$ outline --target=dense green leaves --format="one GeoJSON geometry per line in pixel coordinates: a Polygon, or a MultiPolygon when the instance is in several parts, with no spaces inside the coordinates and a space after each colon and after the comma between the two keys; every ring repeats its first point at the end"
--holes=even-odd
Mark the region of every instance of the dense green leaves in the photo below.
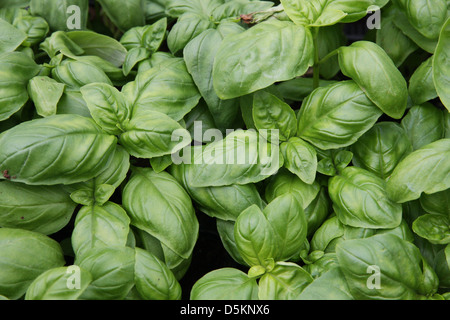
{"type": "MultiPolygon", "coordinates": [[[[0,300],[376,300],[444,300],[450,298],[450,194],[448,85],[449,5],[448,0],[284,0],[280,1],[230,0],[133,0],[124,2],[108,0],[2,0],[0,6],[0,244],[0,300]]],[[[176,312],[212,316],[212,309],[187,305],[176,312]]],[[[275,310],[256,304],[254,312],[267,315],[275,310]]],[[[242,305],[239,313],[252,313],[252,306],[242,305]]]]}

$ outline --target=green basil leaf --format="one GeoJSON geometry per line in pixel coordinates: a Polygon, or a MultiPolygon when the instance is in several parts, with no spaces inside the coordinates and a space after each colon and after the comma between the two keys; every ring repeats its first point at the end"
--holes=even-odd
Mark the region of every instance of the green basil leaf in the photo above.
{"type": "Polygon", "coordinates": [[[237,247],[242,257],[247,264],[251,266],[261,266],[265,267],[269,264],[269,260],[274,258],[277,254],[277,247],[276,236],[275,232],[272,228],[268,219],[263,212],[256,205],[252,205],[241,213],[237,219],[234,228],[234,235],[237,247]]]}
{"type": "Polygon", "coordinates": [[[394,170],[391,176],[387,182],[387,191],[391,199],[399,203],[403,203],[409,201],[419,198],[422,192],[429,194],[445,190],[450,187],[450,165],[447,160],[450,155],[450,139],[441,139],[422,147],[411,153],[400,162],[394,170]]]}
{"type": "Polygon", "coordinates": [[[215,8],[212,12],[212,16],[215,21],[219,21],[223,20],[227,18],[234,18],[239,17],[243,14],[247,14],[251,12],[255,12],[267,10],[273,6],[273,3],[270,1],[264,1],[242,0],[236,0],[234,1],[229,1],[215,8]]]}
{"type": "Polygon", "coordinates": [[[238,25],[237,23],[224,21],[220,23],[216,29],[209,29],[203,32],[188,43],[184,49],[183,55],[187,68],[205,101],[218,128],[222,129],[232,128],[235,120],[239,112],[239,101],[236,99],[223,100],[218,97],[213,86],[213,71],[214,61],[219,49],[219,43],[221,43],[226,35],[242,33],[245,29],[238,25]]]}
{"type": "Polygon", "coordinates": [[[36,76],[29,81],[28,86],[28,93],[31,99],[34,103],[36,108],[37,114],[43,117],[50,116],[56,114],[58,102],[63,94],[65,87],[65,85],[54,80],[46,76],[36,76]]]}
{"type": "Polygon", "coordinates": [[[426,37],[415,28],[411,23],[406,15],[399,9],[395,6],[391,6],[392,11],[396,13],[392,14],[395,16],[394,23],[401,31],[413,41],[422,49],[429,53],[433,54],[435,50],[437,43],[437,39],[430,39],[426,37]]]}
{"type": "Polygon", "coordinates": [[[132,177],[125,186],[123,192],[123,204],[130,216],[131,220],[131,224],[146,231],[159,240],[169,248],[182,257],[188,258],[191,254],[197,239],[199,226],[190,197],[173,176],[166,172],[156,173],[152,169],[134,168],[134,173],[132,177]]]}
{"type": "Polygon", "coordinates": [[[130,29],[122,35],[120,39],[120,43],[129,51],[134,48],[142,48],[148,50],[151,54],[156,52],[160,47],[165,37],[167,26],[167,18],[161,18],[161,19],[152,24],[141,27],[135,27],[130,29]]]}
{"type": "Polygon", "coordinates": [[[285,261],[298,256],[303,243],[306,239],[307,231],[307,223],[305,215],[302,208],[302,204],[294,194],[286,193],[272,200],[263,210],[263,212],[269,224],[269,228],[273,229],[274,233],[276,250],[273,257],[277,261],[285,261]]]}
{"type": "Polygon", "coordinates": [[[230,268],[217,269],[206,274],[195,283],[190,292],[190,300],[258,300],[258,285],[255,278],[251,278],[246,274],[238,269],[230,268]]]}
{"type": "Polygon", "coordinates": [[[57,81],[64,84],[69,88],[78,90],[82,87],[88,84],[95,83],[104,83],[109,85],[113,85],[111,81],[104,71],[98,67],[94,66],[91,64],[79,61],[71,60],[65,60],[58,66],[52,69],[52,77],[57,81]]]}
{"type": "Polygon", "coordinates": [[[396,300],[419,299],[422,295],[427,296],[436,292],[438,283],[437,277],[429,268],[427,263],[422,257],[418,248],[410,242],[405,241],[394,235],[384,234],[362,239],[344,241],[337,246],[337,258],[350,290],[355,299],[389,299],[396,300]],[[430,271],[433,285],[427,285],[426,277],[430,271]],[[403,263],[409,261],[408,265],[403,263]]]}
{"type": "Polygon", "coordinates": [[[436,50],[433,56],[432,69],[433,67],[433,78],[435,87],[438,95],[445,107],[450,111],[450,91],[449,60],[448,53],[450,46],[450,19],[448,19],[442,28],[439,38],[439,41],[437,45],[436,50]]]}
{"type": "Polygon", "coordinates": [[[12,52],[16,50],[27,38],[27,34],[17,28],[8,22],[1,18],[0,19],[0,27],[2,31],[0,38],[0,54],[7,52],[12,52]]]}
{"type": "Polygon", "coordinates": [[[438,38],[442,26],[447,18],[447,4],[446,0],[437,0],[432,3],[425,0],[408,1],[406,0],[395,0],[394,2],[406,15],[409,21],[412,25],[417,30],[424,36],[431,39],[438,38]]]}
{"type": "MultiPolygon", "coordinates": [[[[327,55],[341,46],[346,45],[347,38],[346,38],[343,30],[342,25],[332,25],[334,26],[323,27],[319,28],[317,34],[317,44],[318,48],[319,60],[323,59],[327,55]]],[[[320,64],[319,72],[322,77],[326,79],[330,79],[334,77],[340,70],[337,54],[324,62],[320,64]]]]}
{"type": "Polygon", "coordinates": [[[187,70],[183,58],[171,58],[149,70],[140,73],[139,71],[135,81],[127,83],[122,89],[132,109],[133,117],[141,114],[145,114],[149,111],[158,111],[167,114],[176,121],[180,120],[199,103],[200,95],[196,86],[187,70]]]}
{"type": "Polygon", "coordinates": [[[442,111],[431,104],[427,104],[411,107],[405,117],[401,120],[401,124],[408,136],[410,140],[414,150],[416,150],[430,143],[440,139],[444,136],[444,115],[442,111]]]}
{"type": "Polygon", "coordinates": [[[253,118],[255,126],[257,130],[278,130],[280,141],[287,141],[296,134],[297,128],[296,124],[297,120],[294,110],[286,103],[267,91],[262,90],[255,93],[253,97],[253,118]]]}
{"type": "Polygon", "coordinates": [[[49,26],[46,20],[40,17],[30,16],[24,16],[14,20],[14,26],[18,29],[22,31],[26,34],[26,41],[22,44],[31,46],[39,44],[46,36],[49,31],[49,26]]]}
{"type": "Polygon", "coordinates": [[[414,104],[420,105],[430,100],[434,99],[438,97],[435,86],[433,78],[433,68],[432,64],[433,60],[433,57],[431,57],[426,60],[420,64],[420,65],[414,72],[410,78],[409,83],[409,94],[414,104]]]}
{"type": "Polygon", "coordinates": [[[302,208],[305,209],[311,204],[318,194],[320,190],[320,184],[316,181],[311,184],[307,184],[296,175],[285,169],[281,169],[278,173],[271,178],[266,187],[265,192],[265,197],[266,201],[271,202],[276,198],[286,193],[292,194],[296,196],[300,200],[302,204],[302,208]]]}
{"type": "MultiPolygon", "coordinates": [[[[298,77],[293,79],[279,83],[276,86],[277,90],[279,91],[281,96],[287,101],[289,100],[294,101],[302,101],[314,90],[313,83],[313,79],[304,77],[298,77]]],[[[326,80],[320,79],[319,83],[319,87],[324,87],[337,82],[333,80],[326,80]]],[[[319,70],[325,69],[324,67],[319,70]]]]}
{"type": "Polygon", "coordinates": [[[133,48],[128,51],[128,52],[123,65],[123,72],[125,76],[129,75],[132,69],[140,62],[144,60],[149,58],[151,54],[147,49],[143,48],[133,48]]]}
{"type": "Polygon", "coordinates": [[[39,73],[40,68],[33,60],[25,54],[20,52],[10,52],[6,53],[0,54],[0,61],[2,61],[0,68],[0,73],[1,77],[0,84],[0,121],[7,119],[22,108],[29,98],[27,91],[27,82],[39,73]]]}
{"type": "Polygon", "coordinates": [[[50,185],[75,183],[94,178],[108,163],[117,143],[117,138],[103,132],[91,119],[76,115],[56,115],[24,122],[0,134],[0,170],[6,173],[16,181],[34,185],[50,185]]]}
{"type": "Polygon", "coordinates": [[[304,100],[298,115],[298,128],[297,135],[317,147],[324,150],[330,149],[334,149],[351,145],[374,125],[382,113],[368,98],[355,82],[349,80],[316,89],[308,98],[304,100]]]}
{"type": "Polygon", "coordinates": [[[423,209],[428,213],[435,214],[439,214],[446,215],[450,216],[450,189],[449,189],[431,194],[422,194],[420,198],[420,204],[423,209]]]}
{"type": "Polygon", "coordinates": [[[222,99],[229,99],[245,95],[267,87],[277,82],[288,80],[304,74],[313,63],[313,43],[312,36],[309,30],[302,26],[297,26],[291,22],[274,20],[270,20],[261,23],[240,34],[227,36],[221,44],[214,63],[213,76],[213,82],[217,95],[222,99]]]}
{"type": "Polygon", "coordinates": [[[25,300],[77,300],[84,291],[88,287],[92,280],[91,274],[85,270],[76,266],[68,266],[64,267],[55,268],[48,270],[35,279],[28,288],[25,296],[25,300]]]}
{"type": "Polygon", "coordinates": [[[183,0],[170,0],[166,8],[166,11],[169,16],[174,17],[179,17],[183,14],[188,13],[195,13],[202,14],[205,16],[210,16],[214,9],[222,4],[224,0],[210,0],[206,1],[202,0],[194,0],[187,2],[183,0]]]}
{"type": "Polygon", "coordinates": [[[259,286],[258,296],[260,300],[297,300],[306,287],[314,281],[310,274],[297,264],[286,262],[278,262],[275,266],[275,268],[268,273],[264,274],[259,281],[258,288],[259,286]]]}
{"type": "Polygon", "coordinates": [[[351,294],[344,276],[340,268],[338,267],[334,267],[327,271],[317,278],[310,284],[304,289],[298,298],[300,300],[355,300],[351,294]]]}
{"type": "Polygon", "coordinates": [[[312,145],[305,141],[297,137],[291,137],[287,142],[283,142],[280,147],[281,152],[284,158],[284,167],[290,171],[295,174],[306,183],[311,184],[315,181],[317,168],[317,156],[316,151],[312,145]]]}
{"type": "Polygon", "coordinates": [[[112,135],[117,135],[122,133],[124,124],[130,115],[130,112],[125,98],[116,88],[109,84],[103,83],[91,83],[80,88],[80,90],[93,118],[96,122],[103,130],[112,135]]]}
{"type": "Polygon", "coordinates": [[[388,178],[399,162],[408,154],[413,151],[411,143],[405,130],[397,123],[383,121],[378,123],[361,137],[356,143],[351,146],[351,150],[353,154],[353,165],[360,167],[374,173],[383,179],[388,178]]]}
{"type": "Polygon", "coordinates": [[[339,50],[339,63],[343,74],[353,79],[367,95],[371,101],[377,105],[385,114],[395,119],[400,119],[403,115],[406,109],[408,96],[407,84],[401,73],[387,54],[381,47],[374,43],[369,41],[357,41],[347,47],[341,47],[339,50]],[[390,91],[383,91],[379,88],[389,87],[390,91]]]}
{"type": "Polygon", "coordinates": [[[79,23],[79,29],[86,29],[88,20],[89,0],[66,0],[62,1],[58,0],[30,0],[30,11],[33,16],[41,16],[47,21],[52,31],[62,30],[63,31],[69,30],[68,23],[72,14],[70,10],[70,6],[76,5],[80,11],[76,17],[79,23]]]}
{"type": "Polygon", "coordinates": [[[239,252],[238,248],[237,248],[235,239],[234,234],[234,229],[235,221],[230,221],[232,220],[226,221],[227,220],[216,219],[216,224],[219,235],[223,245],[226,251],[230,254],[231,258],[239,264],[243,266],[249,266],[244,260],[239,252]]]}
{"type": "Polygon", "coordinates": [[[200,152],[195,153],[193,162],[189,162],[189,179],[194,187],[221,186],[235,184],[245,184],[258,182],[263,180],[278,171],[282,164],[282,159],[280,159],[279,146],[268,142],[256,132],[251,130],[237,130],[228,135],[223,140],[215,141],[209,144],[200,152]]]}
{"type": "Polygon", "coordinates": [[[135,248],[135,285],[142,298],[148,300],[181,300],[181,286],[170,269],[161,261],[153,255],[146,251],[140,248],[135,248]]]}
{"type": "Polygon", "coordinates": [[[402,206],[390,200],[387,195],[385,181],[379,177],[363,169],[356,167],[347,167],[337,176],[330,179],[328,188],[330,197],[333,203],[333,207],[339,220],[344,224],[355,227],[372,228],[392,228],[396,227],[401,223],[402,215],[402,206]]]}
{"type": "Polygon", "coordinates": [[[412,53],[418,49],[418,47],[409,37],[405,35],[402,31],[394,22],[396,18],[394,11],[388,9],[387,11],[383,11],[381,18],[383,22],[380,28],[376,32],[376,42],[379,46],[385,50],[388,55],[392,60],[397,67],[403,64],[403,63],[407,58],[412,53]]]}
{"type": "Polygon", "coordinates": [[[324,187],[322,187],[318,194],[308,206],[304,210],[308,226],[307,229],[307,237],[310,238],[323,223],[330,213],[331,209],[331,200],[329,199],[328,190],[324,187]]]}
{"type": "Polygon", "coordinates": [[[19,228],[42,233],[47,235],[55,233],[67,225],[74,212],[76,205],[70,198],[68,193],[59,186],[33,186],[7,181],[0,181],[0,226],[8,228],[19,228]]]}
{"type": "Polygon", "coordinates": [[[132,28],[137,26],[141,26],[145,25],[145,18],[144,1],[138,0],[130,0],[125,3],[121,4],[114,0],[98,0],[102,8],[111,21],[123,32],[125,32],[132,28]]]}
{"type": "Polygon", "coordinates": [[[120,136],[119,141],[122,146],[132,155],[139,158],[149,158],[158,157],[171,154],[180,150],[190,144],[191,140],[190,134],[177,122],[165,114],[155,111],[148,111],[146,115],[142,115],[134,117],[124,125],[124,131],[120,136]],[[178,141],[181,136],[182,142],[178,141]]]}
{"type": "Polygon", "coordinates": [[[206,16],[201,15],[196,13],[188,13],[182,15],[177,21],[169,33],[167,38],[167,42],[169,49],[171,53],[176,54],[184,49],[187,44],[193,39],[204,31],[214,27],[213,22],[206,16]]]}
{"type": "Polygon", "coordinates": [[[75,264],[88,272],[92,275],[92,281],[80,297],[80,300],[98,300],[102,299],[115,300],[121,300],[125,298],[134,285],[135,250],[128,247],[93,247],[87,251],[81,256],[75,258],[75,264]]]}
{"type": "Polygon", "coordinates": [[[71,238],[72,247],[77,257],[81,257],[92,248],[116,246],[118,247],[126,245],[129,231],[130,218],[122,207],[112,202],[108,202],[102,206],[83,206],[77,214],[71,238]]]}
{"type": "Polygon", "coordinates": [[[421,237],[426,239],[434,244],[450,244],[450,220],[448,216],[439,214],[425,214],[416,219],[413,223],[412,226],[413,231],[421,237]]]}
{"type": "Polygon", "coordinates": [[[65,262],[62,250],[58,242],[40,233],[20,229],[4,228],[0,228],[0,255],[2,258],[0,262],[0,293],[10,299],[18,299],[22,297],[32,282],[42,273],[50,269],[63,266],[65,262]]]}

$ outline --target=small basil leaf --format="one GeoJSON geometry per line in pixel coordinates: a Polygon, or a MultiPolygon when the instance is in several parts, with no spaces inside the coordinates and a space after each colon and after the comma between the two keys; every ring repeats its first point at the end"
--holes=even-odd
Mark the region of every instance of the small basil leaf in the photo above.
{"type": "Polygon", "coordinates": [[[56,114],[57,110],[57,106],[63,94],[65,87],[65,85],[54,80],[46,76],[36,76],[29,81],[28,86],[28,92],[31,99],[34,103],[36,108],[37,114],[43,117],[50,116],[56,114]]]}
{"type": "Polygon", "coordinates": [[[284,167],[290,171],[295,174],[307,184],[311,184],[315,181],[317,168],[317,156],[315,148],[307,142],[297,137],[291,137],[288,141],[281,144],[280,149],[283,155],[284,159],[284,167]]]}

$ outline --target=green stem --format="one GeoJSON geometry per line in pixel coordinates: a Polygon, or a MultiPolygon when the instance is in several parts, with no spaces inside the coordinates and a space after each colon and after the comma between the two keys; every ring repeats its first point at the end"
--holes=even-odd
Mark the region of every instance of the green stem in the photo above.
{"type": "Polygon", "coordinates": [[[318,28],[313,28],[312,31],[313,35],[314,53],[313,77],[313,89],[315,89],[319,87],[320,73],[320,61],[319,57],[318,40],[318,28]]]}

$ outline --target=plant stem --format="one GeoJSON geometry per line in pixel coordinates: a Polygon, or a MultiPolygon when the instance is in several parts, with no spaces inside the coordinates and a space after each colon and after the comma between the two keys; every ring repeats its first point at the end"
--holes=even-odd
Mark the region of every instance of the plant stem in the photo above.
{"type": "Polygon", "coordinates": [[[315,89],[319,87],[320,73],[320,66],[319,62],[320,62],[319,56],[318,41],[318,28],[313,28],[312,31],[313,35],[314,55],[313,76],[313,89],[315,89]]]}

